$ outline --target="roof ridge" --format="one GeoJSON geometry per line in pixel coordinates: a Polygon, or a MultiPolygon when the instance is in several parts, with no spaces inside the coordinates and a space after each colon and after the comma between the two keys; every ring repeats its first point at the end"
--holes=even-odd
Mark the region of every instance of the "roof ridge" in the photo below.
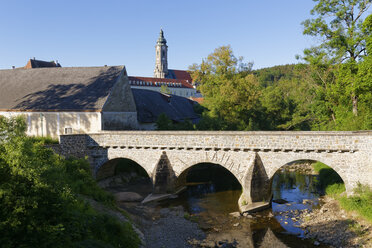
{"type": "Polygon", "coordinates": [[[42,67],[32,68],[28,69],[23,67],[20,67],[12,69],[13,68],[7,69],[0,69],[0,71],[6,71],[23,70],[32,71],[41,69],[44,70],[59,69],[57,70],[72,69],[89,68],[106,68],[117,67],[115,68],[123,67],[124,69],[125,65],[116,65],[114,66],[88,66],[66,67],[42,67]]]}

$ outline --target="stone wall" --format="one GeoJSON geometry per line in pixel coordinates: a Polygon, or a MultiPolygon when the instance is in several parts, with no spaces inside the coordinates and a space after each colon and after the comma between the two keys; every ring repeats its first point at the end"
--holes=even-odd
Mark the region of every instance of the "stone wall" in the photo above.
{"type": "Polygon", "coordinates": [[[261,197],[261,201],[269,201],[271,194],[270,188],[272,177],[279,168],[288,163],[298,160],[314,160],[323,162],[333,168],[345,182],[347,193],[351,193],[358,182],[372,186],[372,131],[360,132],[222,132],[150,131],[120,131],[116,132],[104,132],[86,135],[64,135],[60,137],[62,150],[67,154],[81,157],[87,154],[94,174],[109,161],[116,158],[127,158],[133,160],[145,169],[155,183],[157,178],[157,167],[162,156],[166,155],[169,161],[173,175],[177,178],[185,171],[194,165],[207,162],[221,165],[230,171],[242,185],[243,191],[240,202],[252,203],[257,201],[261,197]]]}

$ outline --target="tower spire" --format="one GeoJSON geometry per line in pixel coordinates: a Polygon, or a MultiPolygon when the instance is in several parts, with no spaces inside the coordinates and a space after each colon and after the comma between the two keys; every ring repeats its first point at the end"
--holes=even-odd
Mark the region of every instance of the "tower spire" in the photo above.
{"type": "Polygon", "coordinates": [[[168,48],[166,39],[164,37],[164,33],[162,29],[162,27],[160,30],[159,37],[156,44],[155,49],[156,47],[156,61],[154,73],[154,77],[157,78],[165,78],[168,74],[167,52],[167,48],[168,48]]]}

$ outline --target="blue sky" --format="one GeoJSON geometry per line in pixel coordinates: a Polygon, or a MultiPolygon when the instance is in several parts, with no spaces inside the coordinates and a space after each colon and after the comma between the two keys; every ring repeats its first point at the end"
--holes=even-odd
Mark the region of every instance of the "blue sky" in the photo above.
{"type": "Polygon", "coordinates": [[[183,0],[156,1],[144,0],[130,1],[116,0],[96,1],[76,0],[72,1],[32,0],[15,0],[13,1],[1,1],[0,6],[1,13],[0,18],[0,69],[9,69],[13,65],[17,67],[24,66],[29,58],[35,57],[42,60],[58,60],[64,67],[81,66],[125,65],[129,75],[152,76],[155,62],[155,45],[161,26],[168,42],[168,58],[169,68],[178,69],[187,69],[192,63],[198,63],[220,45],[231,45],[235,55],[244,57],[246,61],[254,61],[254,69],[283,64],[296,63],[295,54],[302,54],[303,49],[317,42],[312,38],[303,36],[301,22],[310,17],[310,11],[314,4],[313,0],[234,0],[230,1],[214,0],[183,0]]]}

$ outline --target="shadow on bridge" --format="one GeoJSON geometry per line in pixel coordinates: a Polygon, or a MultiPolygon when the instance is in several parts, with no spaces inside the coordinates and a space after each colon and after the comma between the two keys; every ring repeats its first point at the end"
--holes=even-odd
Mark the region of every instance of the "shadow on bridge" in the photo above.
{"type": "Polygon", "coordinates": [[[133,191],[140,194],[144,197],[153,191],[153,187],[152,180],[144,168],[133,160],[126,158],[116,158],[110,160],[106,162],[97,170],[96,175],[96,179],[101,187],[113,192],[133,191]]]}

